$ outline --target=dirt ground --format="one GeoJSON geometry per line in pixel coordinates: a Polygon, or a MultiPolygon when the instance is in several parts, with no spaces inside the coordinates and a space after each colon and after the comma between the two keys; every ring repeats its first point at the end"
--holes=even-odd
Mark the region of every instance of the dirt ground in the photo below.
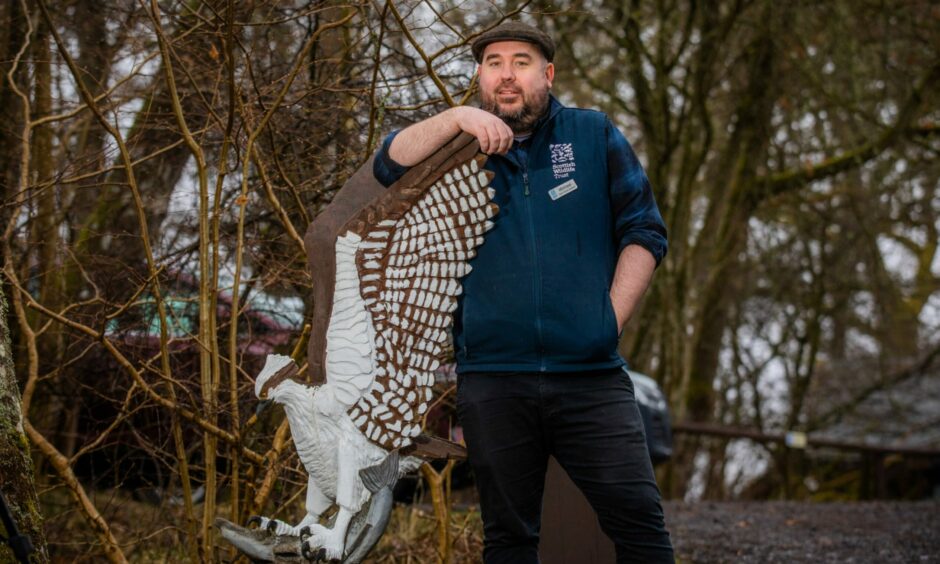
{"type": "MultiPolygon", "coordinates": [[[[703,502],[691,504],[670,501],[664,503],[666,522],[672,536],[678,564],[701,563],[940,563],[940,500],[916,502],[818,503],[796,502],[703,502]]],[[[107,516],[131,563],[186,562],[184,535],[179,528],[182,519],[175,508],[137,501],[118,491],[97,491],[98,503],[108,511],[107,516]]],[[[371,564],[413,564],[437,561],[437,521],[429,504],[399,505],[395,507],[387,531],[373,554],[365,561],[371,564]]],[[[47,494],[44,512],[53,563],[78,564],[103,561],[101,550],[87,526],[75,513],[62,489],[47,494]]],[[[481,563],[482,527],[477,504],[459,502],[450,515],[455,563],[481,563]]],[[[219,508],[219,515],[225,515],[225,508],[219,508]]]]}
{"type": "Polygon", "coordinates": [[[706,502],[691,504],[667,501],[664,505],[667,525],[672,536],[678,563],[781,563],[804,562],[875,563],[901,563],[940,562],[940,501],[915,502],[804,503],[796,502],[706,502]]]}

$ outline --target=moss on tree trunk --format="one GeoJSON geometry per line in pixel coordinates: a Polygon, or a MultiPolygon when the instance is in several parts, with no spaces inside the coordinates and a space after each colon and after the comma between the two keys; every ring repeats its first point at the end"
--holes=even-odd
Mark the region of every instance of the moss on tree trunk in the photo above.
{"type": "MultiPolygon", "coordinates": [[[[20,397],[14,370],[8,323],[6,298],[0,285],[0,484],[13,518],[21,534],[29,536],[36,550],[30,557],[33,562],[48,562],[45,538],[41,527],[42,521],[38,500],[34,485],[34,477],[29,444],[23,426],[20,404],[20,397]]],[[[16,562],[11,550],[5,543],[0,546],[0,563],[16,562]]],[[[6,531],[1,531],[2,536],[6,536],[6,531]]]]}

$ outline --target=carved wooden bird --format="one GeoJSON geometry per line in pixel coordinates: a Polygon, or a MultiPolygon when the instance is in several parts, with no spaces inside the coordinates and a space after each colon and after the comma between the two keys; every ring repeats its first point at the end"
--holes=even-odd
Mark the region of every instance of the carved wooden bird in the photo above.
{"type": "MultiPolygon", "coordinates": [[[[386,190],[376,191],[375,185],[337,200],[321,214],[327,226],[312,225],[306,240],[314,277],[315,297],[314,325],[308,360],[315,384],[300,381],[296,365],[287,357],[271,355],[255,382],[256,396],[284,405],[297,452],[309,475],[305,517],[296,526],[262,518],[262,524],[283,535],[304,535],[305,553],[338,560],[350,555],[346,530],[379,488],[390,488],[388,458],[392,452],[397,465],[392,482],[421,463],[415,456],[403,456],[398,464],[398,452],[408,454],[422,430],[422,419],[432,398],[433,372],[441,361],[461,286],[459,281],[471,268],[469,263],[499,208],[491,202],[495,192],[488,186],[493,174],[482,169],[485,159],[472,139],[463,134],[386,190]],[[318,524],[319,516],[335,502],[340,507],[331,528],[318,524]],[[329,259],[323,253],[330,238],[329,259]],[[368,200],[362,196],[367,192],[378,195],[368,200]]],[[[379,523],[392,507],[390,500],[371,510],[369,519],[379,523]]]]}

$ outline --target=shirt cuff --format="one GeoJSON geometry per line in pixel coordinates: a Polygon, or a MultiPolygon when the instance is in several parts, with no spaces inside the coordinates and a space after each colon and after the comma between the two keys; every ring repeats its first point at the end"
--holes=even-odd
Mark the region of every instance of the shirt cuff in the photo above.
{"type": "Polygon", "coordinates": [[[655,260],[657,268],[659,266],[667,252],[667,243],[665,238],[656,233],[645,234],[633,232],[619,238],[619,245],[617,258],[627,246],[634,244],[638,245],[646,249],[652,255],[655,260]]]}
{"type": "Polygon", "coordinates": [[[389,155],[389,147],[394,139],[401,130],[397,130],[388,135],[384,141],[374,160],[373,167],[373,172],[376,179],[383,185],[387,187],[393,184],[405,174],[410,169],[393,160],[389,155]]]}

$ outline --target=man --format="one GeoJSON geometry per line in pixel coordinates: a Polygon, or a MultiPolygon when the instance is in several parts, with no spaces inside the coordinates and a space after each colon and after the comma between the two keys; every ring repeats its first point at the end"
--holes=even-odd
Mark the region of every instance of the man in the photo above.
{"type": "Polygon", "coordinates": [[[478,36],[471,48],[477,61],[482,108],[455,107],[387,137],[375,160],[375,177],[387,186],[463,130],[475,136],[489,158],[485,167],[496,173],[492,183],[500,210],[463,283],[464,293],[455,317],[454,335],[458,376],[458,411],[481,498],[486,564],[537,562],[540,511],[548,455],[554,455],[597,512],[601,527],[615,542],[619,562],[673,562],[673,556],[630,379],[617,350],[618,337],[666,251],[665,229],[643,169],[623,136],[603,113],[564,107],[549,94],[554,77],[554,41],[538,29],[512,21],[478,36]]]}

